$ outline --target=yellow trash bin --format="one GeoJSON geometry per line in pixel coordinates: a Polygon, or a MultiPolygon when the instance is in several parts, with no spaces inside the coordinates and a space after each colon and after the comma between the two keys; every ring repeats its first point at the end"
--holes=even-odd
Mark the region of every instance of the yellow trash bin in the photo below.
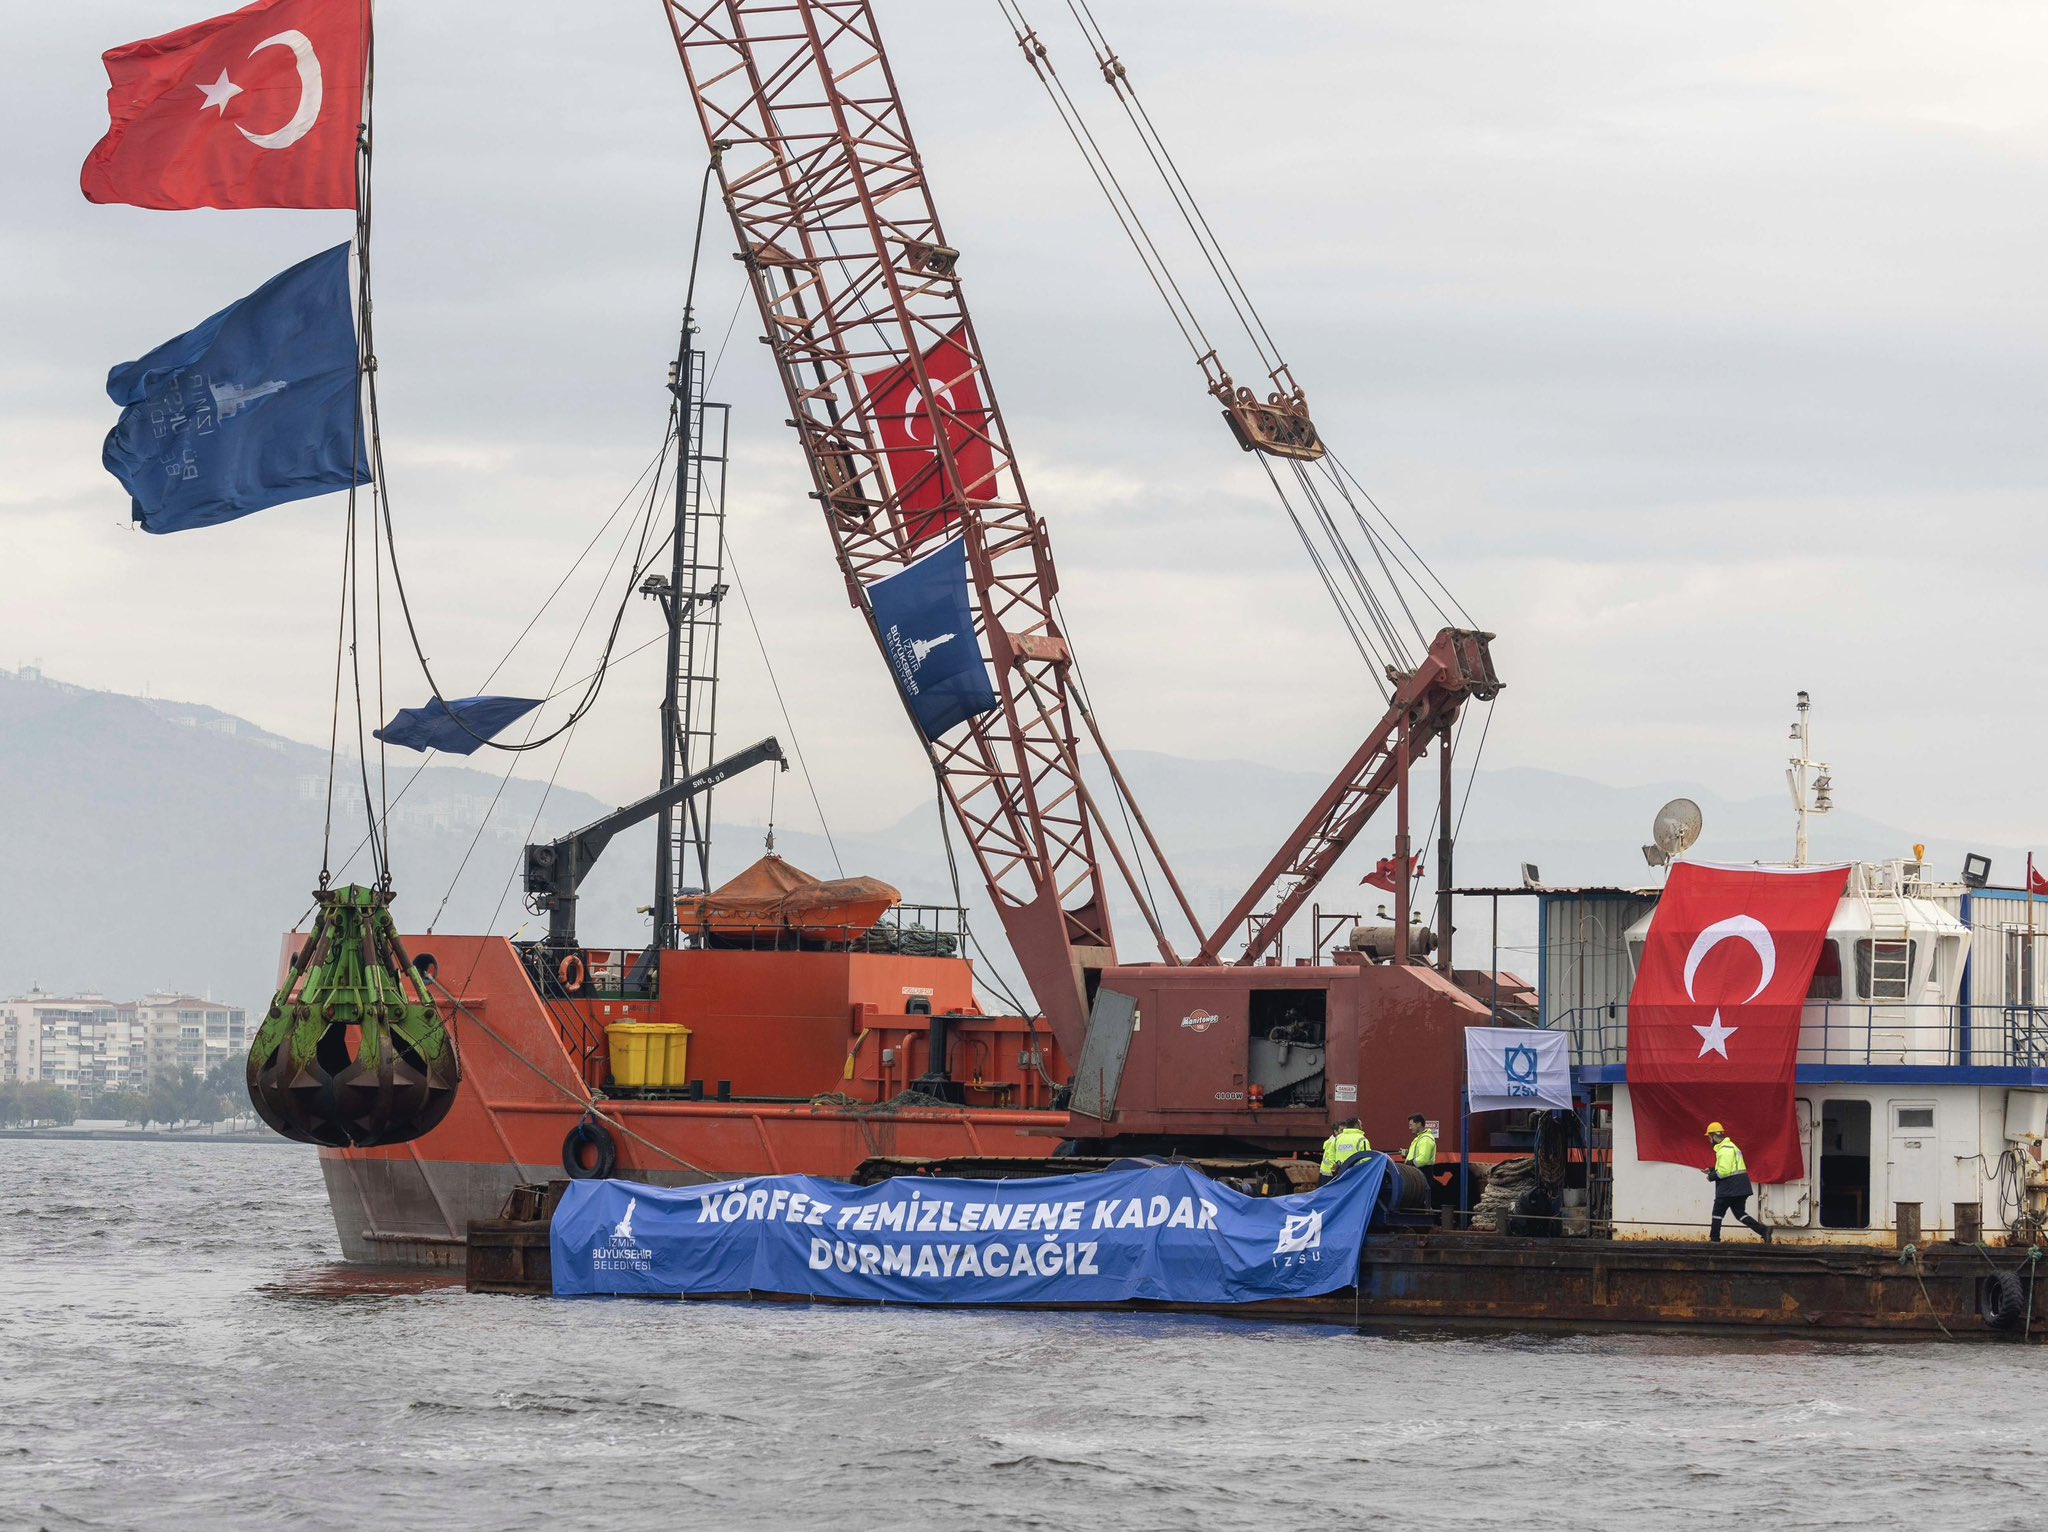
{"type": "Polygon", "coordinates": [[[614,1023],[605,1028],[613,1080],[617,1087],[639,1089],[661,1082],[650,1078],[650,1067],[664,1079],[666,1074],[666,1040],[649,1035],[665,1030],[656,1026],[634,1023],[614,1023]]]}
{"type": "Polygon", "coordinates": [[[654,1073],[654,1052],[657,1045],[661,1047],[663,1062],[661,1085],[670,1089],[681,1089],[687,1082],[688,1052],[690,1029],[680,1024],[659,1024],[649,1027],[650,1032],[664,1034],[658,1039],[650,1039],[649,1052],[650,1076],[654,1073]]]}

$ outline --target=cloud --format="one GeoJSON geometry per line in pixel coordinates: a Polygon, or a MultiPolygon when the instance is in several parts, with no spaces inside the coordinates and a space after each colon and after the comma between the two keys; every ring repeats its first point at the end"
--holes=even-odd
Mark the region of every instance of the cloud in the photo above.
{"type": "MultiPolygon", "coordinates": [[[[2012,5],[1641,7],[1267,5],[1257,25],[1216,0],[1098,5],[1333,441],[1482,625],[1509,684],[1488,759],[1622,779],[1690,770],[1738,795],[1774,778],[1791,691],[1812,689],[1846,801],[1902,822],[1931,797],[2020,838],[2048,830],[2048,814],[1999,790],[2048,744],[2025,699],[2039,683],[2044,356],[2041,62],[2048,24],[2012,5]]],[[[659,444],[703,144],[659,12],[582,6],[523,12],[446,0],[379,15],[377,325],[392,493],[424,645],[451,686],[482,682],[659,444]]],[[[1113,742],[1326,771],[1377,714],[1375,694],[1254,464],[1232,446],[1190,360],[994,13],[924,0],[882,18],[1030,488],[1061,560],[1062,599],[1113,742]]],[[[158,214],[83,204],[75,171],[103,121],[99,50],[194,18],[165,0],[56,7],[17,40],[6,132],[0,515],[0,654],[101,686],[195,695],[299,738],[326,736],[341,503],[330,497],[169,540],[121,530],[126,506],[97,465],[105,372],[348,230],[339,214],[158,214]]],[[[883,825],[921,800],[929,775],[845,597],[750,309],[722,344],[740,278],[715,218],[699,274],[700,323],[734,414],[731,541],[830,819],[883,825]]],[[[614,802],[642,791],[653,769],[658,647],[620,668],[562,773],[614,802]]],[[[597,587],[586,565],[512,654],[497,684],[529,692],[588,667],[596,641],[570,638],[597,587]]],[[[1176,226],[1058,6],[1034,4],[1064,72],[1169,242],[1176,226]]],[[[788,731],[739,609],[726,629],[725,738],[788,731]]],[[[1246,349],[1183,243],[1171,245],[1227,357],[1244,373],[1246,349]]],[[[391,706],[420,698],[407,645],[386,625],[391,706]]],[[[634,601],[624,643],[654,634],[654,609],[634,601]]]]}

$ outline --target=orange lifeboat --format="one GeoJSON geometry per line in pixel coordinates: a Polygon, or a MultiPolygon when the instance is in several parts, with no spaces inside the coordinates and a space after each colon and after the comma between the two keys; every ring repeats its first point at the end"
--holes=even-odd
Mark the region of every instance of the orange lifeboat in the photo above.
{"type": "Polygon", "coordinates": [[[902,902],[899,890],[871,877],[819,880],[770,853],[708,894],[683,897],[676,902],[679,929],[700,931],[715,944],[766,945],[788,937],[810,943],[849,943],[863,939],[883,916],[902,902]]]}

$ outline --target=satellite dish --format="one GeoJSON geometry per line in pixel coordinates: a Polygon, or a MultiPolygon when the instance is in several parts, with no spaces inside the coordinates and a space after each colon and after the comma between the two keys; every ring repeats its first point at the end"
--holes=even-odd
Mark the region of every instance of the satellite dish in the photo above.
{"type": "Polygon", "coordinates": [[[1695,844],[1703,828],[1703,816],[1699,806],[1690,799],[1680,798],[1667,803],[1658,812],[1653,823],[1653,845],[1644,847],[1645,860],[1652,866],[1664,866],[1695,844]]]}

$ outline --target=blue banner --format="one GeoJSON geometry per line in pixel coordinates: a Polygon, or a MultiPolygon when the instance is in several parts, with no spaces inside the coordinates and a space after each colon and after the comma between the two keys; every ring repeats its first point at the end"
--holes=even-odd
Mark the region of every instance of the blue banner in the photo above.
{"type": "Polygon", "coordinates": [[[488,695],[450,700],[437,698],[421,708],[401,709],[390,722],[375,731],[373,736],[390,744],[419,751],[435,750],[462,755],[470,755],[508,726],[541,705],[540,699],[488,695]]]}
{"type": "Polygon", "coordinates": [[[886,658],[900,690],[926,737],[933,740],[970,718],[994,709],[998,703],[976,638],[964,539],[956,538],[897,573],[866,586],[886,658]]]}
{"type": "Polygon", "coordinates": [[[155,534],[214,524],[289,501],[371,481],[356,408],[357,346],[349,296],[348,245],[343,244],[295,265],[199,325],[109,373],[106,392],[124,410],[103,446],[103,463],[131,494],[133,519],[155,534]]]}
{"type": "Polygon", "coordinates": [[[550,1226],[553,1282],[556,1295],[774,1294],[924,1304],[1096,1304],[1141,1299],[1194,1304],[1234,1304],[1326,1293],[1352,1285],[1388,1161],[1375,1154],[1324,1188],[1279,1198],[1248,1197],[1184,1165],[1131,1164],[1096,1173],[1000,1181],[900,1177],[866,1188],[805,1176],[778,1176],[680,1188],[601,1180],[571,1181],[550,1226]]]}

